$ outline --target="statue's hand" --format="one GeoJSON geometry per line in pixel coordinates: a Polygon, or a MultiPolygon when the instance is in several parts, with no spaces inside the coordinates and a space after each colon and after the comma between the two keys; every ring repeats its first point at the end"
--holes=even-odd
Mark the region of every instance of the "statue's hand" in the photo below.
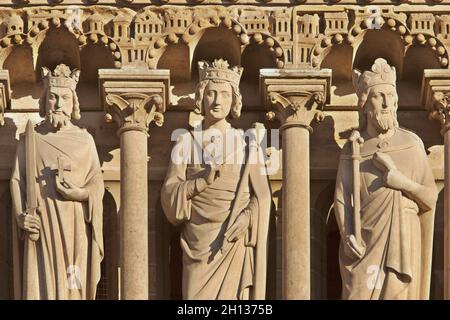
{"type": "Polygon", "coordinates": [[[18,225],[21,229],[28,232],[34,235],[29,238],[35,241],[39,238],[39,234],[41,226],[41,222],[39,217],[38,215],[34,215],[23,213],[16,216],[18,225]]]}
{"type": "Polygon", "coordinates": [[[383,172],[386,172],[391,170],[395,170],[397,169],[395,164],[391,157],[388,154],[380,152],[376,152],[373,158],[373,162],[376,167],[383,172]]]}
{"type": "Polygon", "coordinates": [[[207,185],[211,185],[217,178],[220,174],[220,170],[221,166],[219,165],[208,164],[207,166],[206,164],[206,170],[204,178],[207,184],[207,185]]]}
{"type": "Polygon", "coordinates": [[[405,185],[409,183],[409,179],[400,172],[397,168],[395,164],[390,156],[384,153],[376,152],[373,158],[374,164],[378,169],[384,172],[383,181],[384,185],[389,188],[399,190],[403,190],[405,185]]]}
{"type": "Polygon", "coordinates": [[[365,252],[365,245],[363,244],[358,244],[354,235],[347,235],[344,241],[344,250],[347,256],[348,256],[355,260],[359,260],[360,259],[364,256],[365,252]]]}
{"type": "Polygon", "coordinates": [[[56,176],[56,186],[57,190],[66,200],[82,202],[88,200],[89,195],[87,190],[83,188],[80,188],[76,186],[72,183],[66,179],[65,179],[63,183],[62,184],[56,176]]]}
{"type": "Polygon", "coordinates": [[[398,190],[402,191],[403,190],[405,185],[408,183],[409,179],[403,175],[400,171],[399,171],[395,169],[389,171],[385,173],[383,178],[385,186],[389,188],[398,190]]]}
{"type": "Polygon", "coordinates": [[[224,237],[228,242],[234,242],[238,240],[244,236],[246,232],[250,225],[250,211],[248,210],[244,210],[237,218],[236,220],[229,229],[225,232],[224,237]]]}

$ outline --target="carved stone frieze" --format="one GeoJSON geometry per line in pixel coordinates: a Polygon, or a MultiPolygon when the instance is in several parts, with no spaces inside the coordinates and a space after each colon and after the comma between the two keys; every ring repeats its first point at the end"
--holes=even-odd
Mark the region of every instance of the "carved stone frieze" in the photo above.
{"type": "Polygon", "coordinates": [[[271,7],[243,5],[238,2],[228,7],[214,5],[181,7],[168,5],[162,6],[156,5],[138,8],[103,6],[78,6],[26,7],[0,10],[2,25],[0,32],[0,51],[14,46],[27,45],[38,48],[50,28],[66,28],[78,39],[80,47],[90,44],[104,45],[110,51],[116,68],[128,65],[140,65],[156,68],[167,47],[180,44],[188,46],[192,56],[199,39],[209,28],[226,28],[233,32],[239,40],[242,52],[248,45],[267,46],[272,53],[274,63],[278,68],[319,67],[334,46],[344,44],[352,45],[356,49],[367,31],[372,30],[390,30],[396,32],[403,42],[406,49],[412,46],[424,46],[432,49],[442,68],[448,68],[448,50],[450,27],[450,12],[443,11],[417,12],[413,5],[397,7],[382,5],[370,5],[362,7],[356,7],[343,2],[334,7],[319,6],[316,11],[302,6],[271,7]]]}

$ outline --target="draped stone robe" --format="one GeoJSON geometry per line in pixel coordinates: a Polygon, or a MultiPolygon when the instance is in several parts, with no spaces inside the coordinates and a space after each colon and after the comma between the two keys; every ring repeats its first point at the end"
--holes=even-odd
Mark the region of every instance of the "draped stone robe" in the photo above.
{"type": "Polygon", "coordinates": [[[25,140],[21,137],[18,147],[11,182],[11,189],[13,200],[13,235],[14,287],[16,299],[95,299],[96,288],[100,278],[100,264],[103,257],[102,212],[102,202],[104,187],[101,169],[94,141],[90,134],[85,130],[75,126],[50,133],[43,125],[36,127],[36,175],[37,195],[40,212],[41,227],[39,240],[33,243],[17,225],[15,216],[26,210],[26,173],[25,140]],[[65,177],[76,186],[86,188],[90,194],[87,202],[67,201],[57,191],[55,181],[58,159],[61,155],[71,167],[71,171],[65,171],[65,177]],[[32,281],[34,290],[27,290],[24,282],[27,278],[32,281]]]}
{"type": "MultiPolygon", "coordinates": [[[[219,177],[202,192],[190,197],[195,191],[195,179],[204,175],[205,165],[195,164],[185,158],[181,164],[171,161],[161,193],[162,205],[167,218],[174,225],[182,224],[181,241],[180,241],[183,254],[183,271],[182,290],[184,299],[265,299],[265,291],[267,255],[267,240],[271,195],[264,165],[251,165],[249,177],[241,181],[244,165],[240,163],[224,164],[219,177]],[[244,237],[232,243],[229,249],[223,253],[220,250],[233,206],[238,206],[240,212],[246,208],[251,210],[251,226],[244,237]],[[243,183],[244,191],[241,199],[236,200],[236,194],[239,183],[243,183]]],[[[173,150],[179,150],[187,141],[192,156],[195,142],[190,132],[180,136],[173,150]]],[[[233,152],[228,155],[228,159],[239,156],[239,152],[244,152],[244,140],[240,137],[233,152]]]]}
{"type": "MultiPolygon", "coordinates": [[[[361,150],[362,159],[360,167],[361,189],[361,220],[362,238],[365,243],[365,255],[359,260],[353,260],[344,253],[342,240],[340,248],[340,266],[343,288],[342,299],[418,299],[426,297],[429,290],[426,279],[431,271],[427,269],[431,260],[431,250],[430,235],[433,231],[428,225],[421,222],[433,216],[437,193],[434,178],[421,140],[414,134],[406,130],[397,128],[394,135],[383,143],[377,137],[364,142],[361,150]],[[374,166],[372,159],[376,151],[388,154],[393,160],[398,170],[411,180],[421,185],[419,192],[430,200],[426,203],[418,203],[398,190],[388,188],[383,185],[383,173],[374,166]]],[[[336,214],[344,214],[346,220],[345,225],[348,229],[353,227],[352,184],[353,171],[349,142],[344,148],[341,156],[336,184],[335,203],[336,214]]],[[[345,233],[352,233],[352,228],[345,233]]]]}

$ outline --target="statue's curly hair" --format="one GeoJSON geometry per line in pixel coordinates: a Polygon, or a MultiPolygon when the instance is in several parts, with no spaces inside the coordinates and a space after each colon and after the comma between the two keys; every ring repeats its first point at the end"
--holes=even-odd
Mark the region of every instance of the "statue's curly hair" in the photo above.
{"type": "Polygon", "coordinates": [[[232,99],[233,97],[232,104],[230,112],[233,118],[239,118],[241,113],[242,105],[242,97],[239,90],[238,86],[234,83],[223,80],[217,79],[209,79],[207,80],[200,81],[196,88],[195,97],[195,101],[194,105],[195,107],[194,112],[198,114],[204,115],[203,100],[204,92],[209,82],[218,83],[229,83],[232,89],[232,99]]]}

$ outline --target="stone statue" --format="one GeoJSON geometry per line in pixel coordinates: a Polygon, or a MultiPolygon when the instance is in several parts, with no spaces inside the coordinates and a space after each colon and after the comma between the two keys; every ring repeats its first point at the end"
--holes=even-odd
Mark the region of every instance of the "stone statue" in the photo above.
{"type": "Polygon", "coordinates": [[[353,80],[358,98],[358,105],[360,116],[360,131],[354,131],[342,151],[337,176],[334,205],[337,222],[341,233],[340,262],[343,290],[342,295],[343,299],[428,299],[429,289],[434,211],[437,198],[437,191],[434,179],[422,141],[413,133],[398,126],[397,118],[398,98],[396,88],[396,71],[384,59],[378,58],[374,63],[370,71],[360,72],[354,69],[353,80]]]}
{"type": "Polygon", "coordinates": [[[25,137],[20,138],[10,185],[13,202],[13,239],[14,287],[15,299],[95,299],[97,285],[100,279],[100,264],[103,257],[102,212],[102,202],[104,187],[99,160],[93,138],[87,131],[73,124],[70,119],[80,119],[79,104],[75,90],[79,77],[79,70],[72,71],[65,65],[59,64],[52,73],[48,68],[43,68],[43,76],[45,91],[40,101],[40,114],[45,116],[45,120],[35,126],[28,122],[25,137]]]}
{"type": "Polygon", "coordinates": [[[263,161],[242,161],[262,152],[255,135],[250,137],[250,142],[246,144],[242,131],[232,128],[226,117],[231,113],[234,118],[239,117],[242,105],[240,93],[238,89],[242,68],[235,67],[230,69],[227,62],[220,59],[210,64],[199,61],[200,82],[196,88],[195,113],[202,115],[201,130],[190,131],[180,135],[172,151],[172,158],[161,193],[162,205],[167,219],[174,225],[181,225],[181,244],[183,255],[183,271],[182,290],[184,299],[265,299],[268,228],[271,203],[271,194],[263,161]],[[199,161],[195,161],[198,150],[204,154],[199,161]],[[224,152],[217,152],[224,145],[232,145],[224,152]],[[179,150],[185,150],[180,156],[182,161],[176,160],[179,150]]]}

